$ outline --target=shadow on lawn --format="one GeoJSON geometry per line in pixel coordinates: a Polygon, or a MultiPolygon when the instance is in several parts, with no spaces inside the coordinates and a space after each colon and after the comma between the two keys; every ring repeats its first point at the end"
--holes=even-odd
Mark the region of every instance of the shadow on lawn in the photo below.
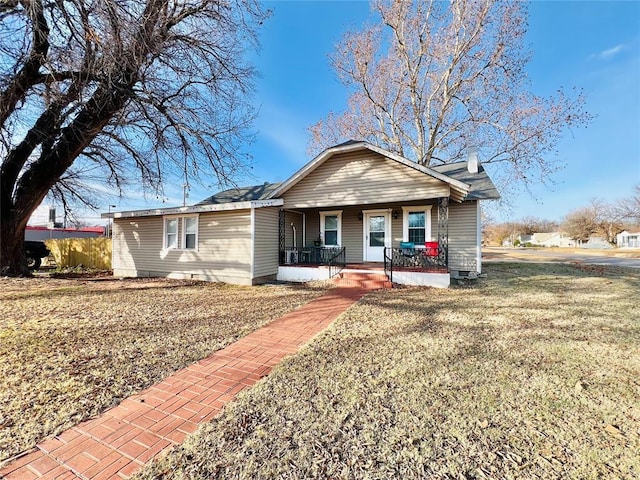
{"type": "Polygon", "coordinates": [[[487,281],[483,279],[475,283],[470,283],[472,287],[481,287],[493,278],[491,276],[498,276],[505,281],[514,278],[530,279],[543,276],[576,278],[587,277],[591,278],[597,277],[629,280],[635,287],[640,286],[640,276],[637,269],[614,266],[584,264],[579,262],[567,263],[534,263],[506,262],[495,262],[484,264],[483,271],[488,277],[487,281]]]}
{"type": "MultiPolygon", "coordinates": [[[[8,293],[1,297],[3,301],[10,300],[18,300],[28,298],[40,298],[44,299],[63,296],[68,297],[78,297],[87,295],[94,296],[103,296],[126,292],[176,291],[185,288],[208,288],[213,293],[224,294],[225,291],[233,290],[270,288],[267,286],[239,286],[213,282],[185,280],[170,280],[152,277],[143,279],[109,279],[89,280],[85,278],[71,278],[65,279],[70,284],[53,286],[48,289],[40,287],[33,290],[26,290],[8,293]]],[[[322,292],[327,289],[320,286],[311,286],[303,284],[296,284],[289,288],[293,290],[303,290],[307,292],[322,292]]]]}
{"type": "Polygon", "coordinates": [[[441,290],[422,288],[406,288],[366,296],[363,303],[389,313],[389,318],[404,314],[417,315],[420,320],[409,322],[397,330],[397,334],[420,334],[435,336],[461,336],[469,338],[468,348],[476,348],[505,335],[517,335],[520,342],[592,342],[621,346],[640,342],[640,324],[635,324],[634,306],[640,299],[640,279],[632,276],[615,277],[616,286],[612,281],[605,281],[598,285],[578,283],[574,280],[587,277],[610,278],[588,272],[586,276],[578,267],[566,266],[548,271],[540,268],[521,269],[521,264],[503,264],[499,274],[495,267],[488,272],[489,278],[481,280],[471,286],[441,290]],[[590,287],[600,296],[590,301],[576,301],[574,293],[584,299],[591,299],[590,287]],[[607,293],[606,288],[610,285],[617,290],[607,293]]]}

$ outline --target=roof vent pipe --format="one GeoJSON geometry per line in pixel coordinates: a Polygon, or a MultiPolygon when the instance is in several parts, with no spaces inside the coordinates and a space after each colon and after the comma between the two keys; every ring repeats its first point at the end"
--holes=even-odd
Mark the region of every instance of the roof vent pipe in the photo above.
{"type": "Polygon", "coordinates": [[[468,172],[473,173],[479,173],[479,165],[480,163],[478,157],[478,149],[474,147],[468,149],[467,160],[467,166],[468,172]]]}

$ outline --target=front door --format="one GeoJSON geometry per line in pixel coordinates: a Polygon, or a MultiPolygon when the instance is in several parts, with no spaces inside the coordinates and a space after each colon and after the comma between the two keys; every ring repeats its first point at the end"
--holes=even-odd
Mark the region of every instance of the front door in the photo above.
{"type": "Polygon", "coordinates": [[[384,248],[389,242],[389,228],[390,224],[388,212],[373,212],[366,213],[364,221],[364,261],[375,262],[384,262],[384,248]]]}

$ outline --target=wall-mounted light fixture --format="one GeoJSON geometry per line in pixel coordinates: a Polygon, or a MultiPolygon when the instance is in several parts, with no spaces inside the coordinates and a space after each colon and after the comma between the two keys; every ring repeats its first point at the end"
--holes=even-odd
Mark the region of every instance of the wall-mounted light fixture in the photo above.
{"type": "Polygon", "coordinates": [[[393,217],[394,219],[398,219],[399,212],[397,211],[393,211],[393,217]]]}
{"type": "Polygon", "coordinates": [[[361,212],[359,212],[357,216],[358,220],[361,221],[363,220],[363,213],[361,212]]]}

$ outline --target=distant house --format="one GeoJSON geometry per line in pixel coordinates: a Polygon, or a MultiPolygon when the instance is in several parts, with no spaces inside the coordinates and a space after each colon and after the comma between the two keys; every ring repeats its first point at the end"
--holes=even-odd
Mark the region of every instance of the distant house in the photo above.
{"type": "Polygon", "coordinates": [[[573,239],[569,238],[565,233],[559,232],[535,232],[531,237],[531,244],[547,247],[575,247],[576,243],[573,239]]]}
{"type": "Polygon", "coordinates": [[[113,271],[116,276],[162,276],[254,285],[271,280],[304,281],[327,279],[349,270],[384,273],[396,283],[447,287],[451,277],[481,271],[481,244],[480,201],[499,198],[498,192],[484,169],[473,155],[465,162],[429,168],[365,142],[350,141],[326,150],[285,181],[278,184],[265,184],[220,192],[193,206],[102,214],[113,219],[113,271]]]}
{"type": "Polygon", "coordinates": [[[518,238],[519,244],[523,245],[528,243],[532,243],[532,240],[533,236],[531,235],[522,234],[518,236],[518,238]]]}
{"type": "Polygon", "coordinates": [[[580,245],[581,248],[594,249],[608,249],[612,248],[611,244],[603,237],[599,236],[591,236],[586,242],[582,242],[580,245]]]}
{"type": "Polygon", "coordinates": [[[49,239],[72,238],[87,238],[103,236],[105,235],[105,228],[101,226],[93,227],[67,228],[58,227],[32,226],[28,225],[25,230],[25,240],[30,241],[41,241],[49,239]]]}
{"type": "Polygon", "coordinates": [[[617,240],[617,246],[620,248],[640,248],[640,231],[633,233],[625,230],[616,236],[617,240]]]}

